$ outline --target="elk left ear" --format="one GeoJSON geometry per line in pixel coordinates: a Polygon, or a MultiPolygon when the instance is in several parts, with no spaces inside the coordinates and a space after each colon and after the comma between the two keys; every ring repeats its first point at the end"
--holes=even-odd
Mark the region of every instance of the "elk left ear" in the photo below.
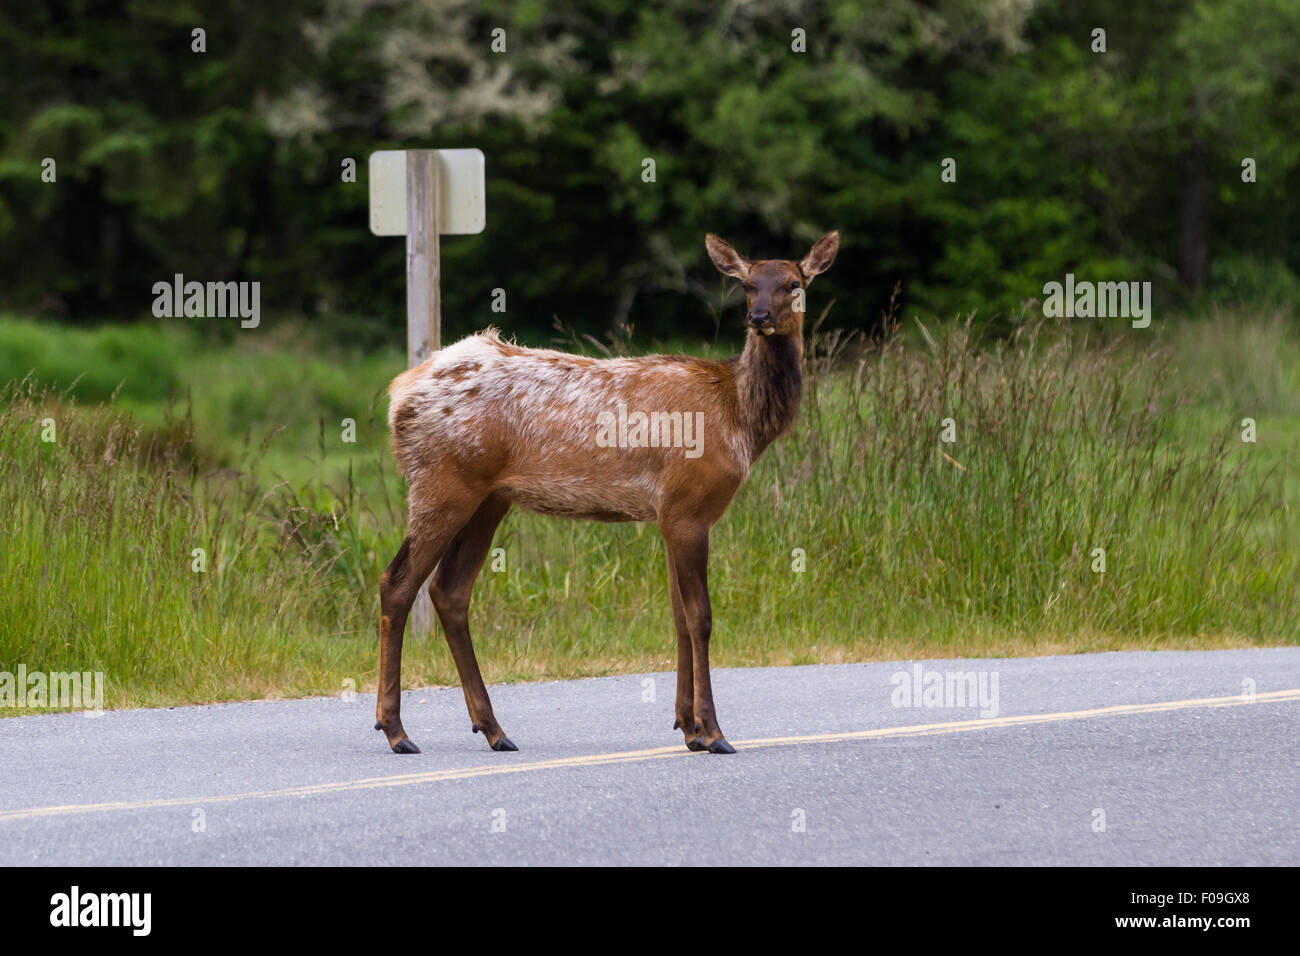
{"type": "Polygon", "coordinates": [[[838,251],[839,241],[839,231],[832,231],[825,235],[815,243],[808,254],[799,262],[799,267],[805,278],[809,282],[817,275],[827,270],[834,260],[838,251]]]}

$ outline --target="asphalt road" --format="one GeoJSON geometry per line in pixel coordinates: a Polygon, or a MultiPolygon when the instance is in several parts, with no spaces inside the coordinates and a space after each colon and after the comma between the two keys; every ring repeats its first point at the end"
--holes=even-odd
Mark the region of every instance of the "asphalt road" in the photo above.
{"type": "Polygon", "coordinates": [[[472,735],[459,688],[411,691],[403,699],[403,721],[422,754],[395,756],[373,726],[371,695],[292,701],[14,718],[0,721],[0,864],[942,864],[1225,865],[1300,864],[1300,648],[1214,652],[1112,653],[1036,659],[926,661],[920,674],[983,674],[986,706],[926,706],[895,679],[916,674],[914,662],[714,671],[715,699],[735,756],[688,753],[672,726],[673,676],[662,674],[492,687],[495,712],[520,752],[491,753],[481,735],[472,735]]]}

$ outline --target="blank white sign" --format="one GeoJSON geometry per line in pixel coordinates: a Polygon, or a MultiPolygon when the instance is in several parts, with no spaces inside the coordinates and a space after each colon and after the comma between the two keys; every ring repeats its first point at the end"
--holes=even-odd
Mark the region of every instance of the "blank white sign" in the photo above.
{"type": "MultiPolygon", "coordinates": [[[[485,192],[485,161],[483,152],[477,148],[436,150],[439,181],[439,234],[480,234],[486,226],[485,192]]],[[[374,151],[369,157],[370,230],[375,235],[405,235],[407,230],[406,175],[406,150],[374,151]]]]}

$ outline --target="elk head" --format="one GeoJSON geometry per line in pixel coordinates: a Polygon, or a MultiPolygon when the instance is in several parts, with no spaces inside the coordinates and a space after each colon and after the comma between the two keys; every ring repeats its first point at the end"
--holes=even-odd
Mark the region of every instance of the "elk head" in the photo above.
{"type": "Polygon", "coordinates": [[[776,259],[751,261],[722,239],[712,234],[706,235],[706,247],[710,257],[719,271],[740,280],[747,296],[746,324],[753,332],[766,336],[791,336],[802,332],[804,290],[815,276],[826,270],[832,263],[838,251],[839,233],[833,230],[817,241],[806,256],[798,262],[776,259]]]}

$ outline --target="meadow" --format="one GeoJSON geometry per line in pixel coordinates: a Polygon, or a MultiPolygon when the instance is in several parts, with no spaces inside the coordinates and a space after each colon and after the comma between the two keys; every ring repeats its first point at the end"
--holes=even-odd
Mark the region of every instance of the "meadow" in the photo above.
{"type": "MultiPolygon", "coordinates": [[[[797,429],[762,457],[712,537],[713,664],[728,666],[1300,643],[1300,333],[1285,310],[1231,309],[1168,316],[1142,331],[1121,323],[1003,322],[994,336],[978,322],[910,318],[886,338],[811,333],[805,397],[797,429]],[[1256,441],[1243,441],[1244,419],[1253,419],[1256,441]]],[[[110,708],[373,690],[377,663],[378,578],[404,534],[404,485],[387,448],[385,384],[405,363],[400,351],[346,349],[296,325],[207,339],[181,323],[77,329],[0,317],[0,503],[0,669],[104,671],[110,708]]],[[[662,542],[654,526],[565,522],[513,511],[497,535],[500,553],[480,577],[470,615],[478,655],[488,682],[643,672],[676,666],[662,542]]],[[[407,635],[405,686],[457,682],[442,635],[407,635]]],[[[620,343],[619,350],[731,354],[742,338],[724,330],[716,341],[620,343]]],[[[608,347],[574,338],[595,355],[608,347]]]]}

